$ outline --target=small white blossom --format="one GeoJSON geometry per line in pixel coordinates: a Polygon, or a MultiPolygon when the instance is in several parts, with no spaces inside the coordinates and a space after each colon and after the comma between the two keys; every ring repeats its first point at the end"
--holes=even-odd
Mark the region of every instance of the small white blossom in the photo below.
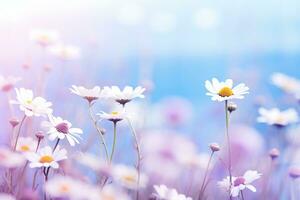
{"type": "Polygon", "coordinates": [[[219,80],[215,78],[213,78],[212,81],[208,81],[208,79],[205,83],[205,87],[209,91],[205,94],[212,97],[210,98],[214,101],[223,101],[233,99],[243,99],[245,94],[248,94],[249,88],[243,83],[236,85],[238,86],[233,87],[233,81],[230,79],[228,79],[224,82],[219,82],[219,80]]]}
{"type": "Polygon", "coordinates": [[[111,121],[115,123],[116,123],[124,119],[126,116],[124,112],[125,111],[112,111],[111,113],[107,113],[102,111],[103,112],[96,114],[102,119],[103,119],[111,121]]]}
{"type": "Polygon", "coordinates": [[[49,134],[49,139],[52,141],[56,139],[56,138],[61,139],[67,139],[71,146],[74,146],[76,143],[79,144],[79,140],[77,139],[81,139],[81,135],[83,132],[81,129],[77,128],[72,128],[72,124],[70,122],[59,117],[55,117],[51,115],[49,117],[49,121],[44,121],[42,124],[43,127],[47,128],[47,134],[49,134]]]}
{"type": "Polygon", "coordinates": [[[0,148],[0,166],[6,167],[7,168],[11,168],[18,167],[24,164],[25,160],[23,155],[18,153],[13,152],[8,149],[4,148],[0,148]]]}
{"type": "MultiPolygon", "coordinates": [[[[123,165],[115,165],[112,172],[113,174],[113,178],[117,183],[126,188],[131,189],[137,189],[138,177],[138,173],[136,169],[132,167],[130,167],[123,165]]],[[[146,185],[148,181],[148,179],[146,175],[142,173],[140,175],[139,186],[140,188],[144,188],[146,185]]]]}
{"type": "Polygon", "coordinates": [[[67,159],[67,151],[64,149],[60,149],[60,147],[58,145],[54,152],[50,146],[46,146],[46,147],[39,149],[37,153],[33,152],[30,152],[25,155],[30,162],[29,166],[32,168],[47,167],[57,168],[59,167],[59,163],[58,162],[62,160],[67,159]]]}
{"type": "Polygon", "coordinates": [[[44,188],[47,193],[52,197],[59,198],[66,198],[70,199],[75,200],[89,199],[90,193],[94,192],[91,186],[86,183],[80,181],[70,177],[66,176],[55,176],[55,177],[51,179],[46,183],[44,188]]]}
{"type": "Polygon", "coordinates": [[[25,153],[28,152],[34,152],[36,150],[37,146],[37,141],[30,137],[19,137],[16,148],[17,151],[25,153]]]}
{"type": "Polygon", "coordinates": [[[100,98],[103,97],[103,93],[100,87],[96,86],[90,89],[84,88],[86,87],[72,85],[71,92],[85,99],[90,102],[91,102],[100,98]]]}
{"type": "Polygon", "coordinates": [[[10,101],[10,103],[19,105],[20,109],[20,110],[24,111],[25,115],[30,117],[33,116],[38,116],[47,115],[52,113],[52,109],[49,107],[53,106],[51,102],[47,102],[44,98],[40,97],[34,97],[33,94],[32,90],[25,89],[23,88],[19,88],[21,89],[16,89],[17,98],[16,102],[15,100],[10,101]]]}
{"type": "Polygon", "coordinates": [[[247,188],[253,192],[256,192],[256,189],[251,183],[256,180],[260,178],[262,174],[258,173],[257,171],[249,170],[245,172],[243,176],[237,177],[232,177],[232,183],[230,188],[230,179],[231,178],[227,177],[221,181],[218,182],[218,184],[221,188],[227,190],[225,191],[229,191],[230,189],[230,193],[232,197],[237,197],[241,191],[247,188]]]}
{"type": "Polygon", "coordinates": [[[57,31],[51,30],[39,30],[35,29],[37,30],[32,30],[30,33],[30,39],[35,42],[41,46],[45,47],[51,45],[55,43],[59,40],[59,35],[57,31]]]}
{"type": "Polygon", "coordinates": [[[80,57],[80,49],[78,47],[71,45],[58,44],[53,46],[52,46],[48,49],[50,53],[60,59],[65,61],[77,59],[80,57]]]}
{"type": "Polygon", "coordinates": [[[144,98],[144,97],[143,93],[145,92],[145,88],[140,87],[133,88],[129,86],[127,86],[122,90],[120,90],[120,88],[116,86],[111,86],[113,87],[104,87],[104,92],[107,97],[112,99],[121,104],[124,105],[132,100],[132,99],[137,98],[144,98]]]}
{"type": "Polygon", "coordinates": [[[193,198],[189,197],[184,196],[186,195],[180,194],[175,190],[177,189],[170,189],[168,188],[164,185],[154,185],[155,192],[157,192],[153,195],[160,200],[193,200],[191,199],[193,198]]]}
{"type": "Polygon", "coordinates": [[[294,95],[299,93],[300,91],[300,80],[297,79],[286,75],[281,73],[275,73],[271,75],[271,80],[273,84],[281,89],[286,92],[294,95]]]}
{"type": "Polygon", "coordinates": [[[269,110],[264,108],[260,108],[259,111],[260,116],[257,119],[257,121],[261,123],[265,123],[269,125],[285,126],[290,124],[298,122],[299,119],[298,114],[295,109],[289,109],[282,111],[276,108],[269,109],[269,110]]]}

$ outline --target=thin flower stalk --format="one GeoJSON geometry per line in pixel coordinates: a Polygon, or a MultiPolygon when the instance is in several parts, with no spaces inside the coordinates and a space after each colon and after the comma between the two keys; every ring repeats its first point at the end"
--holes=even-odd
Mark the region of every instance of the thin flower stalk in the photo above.
{"type": "Polygon", "coordinates": [[[115,150],[117,137],[117,124],[115,121],[113,124],[113,140],[112,149],[110,157],[110,163],[112,163],[115,150]]]}
{"type": "Polygon", "coordinates": [[[89,111],[90,119],[92,120],[93,124],[100,136],[101,140],[102,143],[104,148],[107,162],[109,162],[109,155],[108,150],[105,139],[103,133],[102,133],[100,128],[97,124],[97,120],[94,117],[92,109],[92,105],[93,104],[89,103],[89,111]]]}
{"type": "MultiPolygon", "coordinates": [[[[225,100],[225,110],[226,126],[226,135],[227,139],[228,153],[228,169],[230,184],[230,188],[229,192],[231,190],[232,184],[232,180],[231,163],[231,146],[230,142],[229,127],[229,117],[228,104],[228,100],[225,100]]],[[[231,195],[229,194],[230,195],[230,199],[232,199],[231,195]]]]}
{"type": "Polygon", "coordinates": [[[138,175],[137,180],[137,185],[136,196],[136,200],[140,199],[139,198],[139,190],[140,180],[140,176],[141,160],[142,160],[140,147],[136,131],[135,130],[133,127],[131,120],[128,117],[126,118],[127,120],[132,133],[135,140],[135,147],[137,156],[137,160],[136,167],[138,175]]]}
{"type": "Polygon", "coordinates": [[[210,164],[212,160],[213,154],[214,156],[214,151],[212,151],[210,155],[209,160],[206,167],[204,178],[201,186],[199,195],[198,200],[201,200],[206,188],[205,185],[206,187],[206,180],[207,178],[210,165],[210,164]]]}
{"type": "Polygon", "coordinates": [[[242,200],[246,200],[245,199],[243,192],[244,191],[239,192],[241,193],[241,196],[242,200]]]}
{"type": "Polygon", "coordinates": [[[21,130],[23,124],[26,118],[26,115],[24,115],[20,123],[16,137],[15,142],[13,149],[13,151],[17,151],[16,150],[17,145],[21,130]]]}

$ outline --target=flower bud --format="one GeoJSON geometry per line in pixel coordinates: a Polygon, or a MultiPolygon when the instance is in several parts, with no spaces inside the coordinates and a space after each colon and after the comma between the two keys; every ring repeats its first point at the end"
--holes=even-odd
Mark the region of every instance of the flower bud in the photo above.
{"type": "Polygon", "coordinates": [[[275,159],[280,155],[280,151],[276,148],[274,148],[269,151],[269,155],[273,161],[275,159]]]}
{"type": "Polygon", "coordinates": [[[220,148],[219,144],[215,143],[211,143],[209,146],[212,152],[216,152],[220,150],[220,148]]]}
{"type": "Polygon", "coordinates": [[[38,140],[42,140],[44,137],[44,136],[43,132],[39,131],[38,131],[35,136],[36,136],[38,140]]]}
{"type": "Polygon", "coordinates": [[[288,172],[290,177],[294,179],[296,179],[300,177],[300,168],[298,167],[292,167],[288,170],[290,171],[288,172]]]}
{"type": "Polygon", "coordinates": [[[9,120],[9,122],[13,128],[19,124],[19,120],[15,118],[13,118],[9,120]]]}
{"type": "Polygon", "coordinates": [[[227,108],[230,113],[236,110],[237,109],[237,105],[235,103],[231,102],[230,103],[229,101],[228,106],[227,108]]]}

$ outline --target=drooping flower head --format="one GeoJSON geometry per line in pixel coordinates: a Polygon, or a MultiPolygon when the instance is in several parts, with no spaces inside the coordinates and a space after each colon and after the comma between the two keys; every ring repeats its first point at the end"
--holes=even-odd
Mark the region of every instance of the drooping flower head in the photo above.
{"type": "Polygon", "coordinates": [[[17,77],[10,76],[6,77],[0,76],[0,90],[4,92],[7,92],[14,88],[15,84],[21,80],[21,78],[17,77]]]}
{"type": "Polygon", "coordinates": [[[80,86],[78,86],[72,85],[72,88],[70,88],[71,92],[85,99],[89,102],[91,103],[92,102],[95,100],[99,99],[99,98],[103,97],[102,91],[100,87],[96,86],[90,89],[80,86]]]}
{"type": "Polygon", "coordinates": [[[111,86],[113,87],[104,87],[104,92],[107,97],[112,99],[124,106],[124,105],[132,100],[132,99],[137,98],[144,98],[144,96],[143,94],[145,90],[146,89],[139,86],[140,87],[133,88],[129,86],[127,86],[122,90],[120,90],[120,88],[116,86],[111,86]]]}
{"type": "Polygon", "coordinates": [[[60,149],[59,145],[54,152],[50,146],[46,146],[46,147],[39,149],[37,153],[33,152],[30,152],[25,155],[30,162],[29,166],[32,168],[48,167],[57,168],[59,167],[59,163],[58,162],[62,160],[67,159],[67,151],[64,149],[60,149]]]}
{"type": "Polygon", "coordinates": [[[253,192],[256,192],[256,189],[251,183],[256,180],[260,178],[262,174],[258,173],[257,171],[249,170],[245,172],[243,176],[236,177],[232,177],[232,181],[231,186],[230,188],[230,177],[227,177],[221,181],[218,182],[218,184],[221,188],[226,190],[227,191],[231,190],[230,191],[230,195],[233,197],[237,197],[241,191],[247,188],[248,189],[253,192]]]}
{"type": "Polygon", "coordinates": [[[160,200],[193,200],[191,199],[193,198],[189,197],[184,196],[186,195],[180,194],[175,190],[177,189],[170,189],[164,185],[154,185],[154,189],[155,191],[154,196],[160,200]]]}
{"type": "Polygon", "coordinates": [[[52,113],[52,109],[49,107],[53,106],[51,102],[47,102],[44,98],[40,97],[34,97],[33,94],[32,90],[21,88],[20,89],[16,89],[17,98],[16,102],[15,100],[10,101],[10,103],[19,105],[20,109],[20,110],[24,111],[25,115],[29,117],[34,116],[40,116],[47,115],[52,113]]]}
{"type": "Polygon", "coordinates": [[[208,81],[208,79],[205,83],[205,87],[209,91],[205,94],[212,97],[210,98],[214,101],[223,101],[233,99],[243,99],[245,94],[248,94],[249,88],[243,83],[236,85],[238,86],[233,87],[233,81],[230,79],[228,79],[224,82],[219,82],[218,79],[214,78],[213,77],[212,81],[208,81]]]}
{"type": "Polygon", "coordinates": [[[60,117],[55,117],[51,115],[49,115],[49,121],[44,121],[41,125],[47,129],[47,134],[49,134],[49,139],[52,141],[56,139],[56,138],[61,139],[67,139],[71,146],[74,146],[76,143],[79,144],[79,140],[77,139],[80,139],[83,132],[81,129],[77,128],[72,128],[72,124],[68,121],[63,119],[60,117]]]}
{"type": "Polygon", "coordinates": [[[282,111],[281,111],[277,108],[268,109],[262,108],[260,108],[259,111],[260,116],[257,119],[258,122],[281,127],[286,126],[290,124],[298,122],[299,120],[298,114],[295,109],[289,109],[282,111]]]}

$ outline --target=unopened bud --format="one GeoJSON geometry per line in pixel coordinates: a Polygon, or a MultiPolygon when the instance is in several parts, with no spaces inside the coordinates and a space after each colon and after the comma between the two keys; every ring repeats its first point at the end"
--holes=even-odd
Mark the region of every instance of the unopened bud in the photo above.
{"type": "Polygon", "coordinates": [[[211,151],[216,152],[220,150],[220,148],[219,144],[215,143],[211,143],[209,146],[211,150],[211,151]]]}
{"type": "Polygon", "coordinates": [[[237,109],[237,105],[235,103],[231,102],[229,102],[228,105],[228,110],[230,113],[236,110],[237,109]]]}
{"type": "Polygon", "coordinates": [[[13,118],[9,120],[9,122],[13,128],[19,124],[19,120],[15,118],[13,118]]]}
{"type": "Polygon", "coordinates": [[[280,155],[280,151],[276,148],[274,148],[269,151],[269,155],[273,161],[275,159],[280,155]]]}
{"type": "Polygon", "coordinates": [[[39,131],[38,131],[35,136],[36,136],[38,140],[42,140],[44,137],[44,136],[43,132],[39,131]]]}
{"type": "Polygon", "coordinates": [[[298,167],[291,167],[289,170],[289,176],[294,179],[296,179],[300,177],[300,168],[298,167]]]}

